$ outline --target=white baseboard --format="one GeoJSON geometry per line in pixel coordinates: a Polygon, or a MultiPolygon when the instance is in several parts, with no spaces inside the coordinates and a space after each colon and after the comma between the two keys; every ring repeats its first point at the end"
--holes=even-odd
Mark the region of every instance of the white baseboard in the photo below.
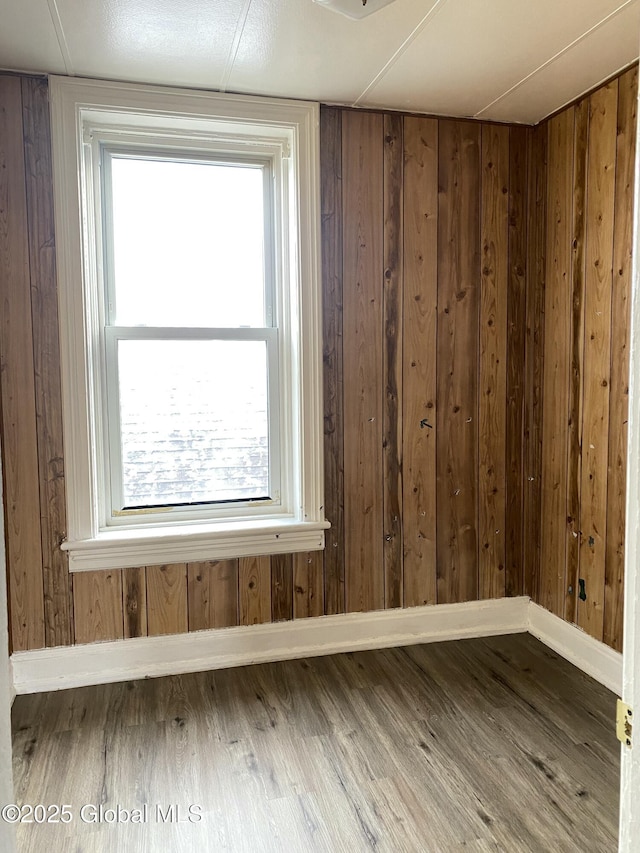
{"type": "Polygon", "coordinates": [[[320,617],[260,625],[203,631],[185,634],[132,639],[13,653],[12,660],[15,691],[21,694],[246,665],[250,664],[363,650],[458,639],[526,632],[528,626],[529,598],[520,597],[320,617]]]}
{"type": "Polygon", "coordinates": [[[28,651],[14,653],[11,657],[14,693],[22,694],[276,661],[354,651],[513,633],[529,632],[563,657],[620,696],[622,687],[622,655],[522,596],[522,597],[338,615],[258,625],[28,651]]]}
{"type": "Polygon", "coordinates": [[[578,627],[567,622],[538,605],[530,601],[528,615],[528,629],[530,633],[571,663],[620,696],[622,689],[622,654],[595,639],[578,627]]]}

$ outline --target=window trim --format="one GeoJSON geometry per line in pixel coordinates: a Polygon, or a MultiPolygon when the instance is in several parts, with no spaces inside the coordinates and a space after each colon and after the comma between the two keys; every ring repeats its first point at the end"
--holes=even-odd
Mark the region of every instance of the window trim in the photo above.
{"type": "Polygon", "coordinates": [[[50,86],[58,279],[64,439],[68,534],[61,547],[68,552],[70,571],[120,568],[204,559],[214,559],[323,549],[324,531],[329,525],[323,513],[321,316],[319,262],[319,109],[318,104],[51,76],[50,86]],[[101,514],[105,492],[98,469],[104,430],[94,427],[101,408],[95,380],[95,332],[100,318],[97,289],[85,271],[101,269],[96,253],[95,218],[83,215],[83,192],[87,207],[93,210],[95,188],[88,180],[92,122],[100,126],[101,137],[118,139],[119,127],[149,134],[150,148],[179,138],[183,153],[185,136],[194,150],[234,155],[239,142],[255,149],[257,158],[267,149],[279,148],[285,165],[283,183],[291,219],[288,223],[275,223],[290,269],[291,310],[281,316],[293,356],[281,362],[281,404],[296,413],[282,442],[295,469],[284,473],[292,479],[291,501],[286,513],[274,514],[266,507],[253,518],[217,519],[195,518],[179,522],[106,527],[101,514]]]}

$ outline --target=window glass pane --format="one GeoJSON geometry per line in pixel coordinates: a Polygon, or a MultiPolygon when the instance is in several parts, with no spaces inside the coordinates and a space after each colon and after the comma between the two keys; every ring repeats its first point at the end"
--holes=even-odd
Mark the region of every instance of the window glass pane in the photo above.
{"type": "Polygon", "coordinates": [[[192,163],[113,156],[112,161],[112,234],[116,325],[233,327],[234,326],[265,326],[264,217],[263,170],[259,167],[223,165],[201,162],[192,163]]]}
{"type": "Polygon", "coordinates": [[[120,341],[118,345],[124,508],[267,498],[269,494],[267,349],[265,341],[120,341]]]}

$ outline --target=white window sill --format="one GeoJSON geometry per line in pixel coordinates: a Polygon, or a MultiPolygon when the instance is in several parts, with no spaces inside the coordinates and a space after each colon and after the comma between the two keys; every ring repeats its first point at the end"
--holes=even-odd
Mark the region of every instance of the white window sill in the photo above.
{"type": "Polygon", "coordinates": [[[324,549],[324,532],[331,524],[326,521],[301,522],[280,520],[276,522],[234,522],[221,525],[204,524],[130,530],[118,530],[103,532],[90,539],[63,542],[61,548],[69,553],[69,570],[74,572],[135,567],[166,564],[318,550],[324,549]]]}

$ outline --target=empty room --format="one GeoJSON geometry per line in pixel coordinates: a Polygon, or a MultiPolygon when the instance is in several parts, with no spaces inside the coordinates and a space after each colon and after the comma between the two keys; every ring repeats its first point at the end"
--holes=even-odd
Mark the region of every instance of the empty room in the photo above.
{"type": "Polygon", "coordinates": [[[187,853],[194,851],[477,853],[632,853],[640,849],[640,763],[632,713],[640,698],[640,429],[640,301],[638,297],[637,124],[640,0],[187,0],[173,5],[153,0],[0,0],[0,435],[3,513],[0,519],[0,663],[0,848],[8,853],[187,853]]]}

